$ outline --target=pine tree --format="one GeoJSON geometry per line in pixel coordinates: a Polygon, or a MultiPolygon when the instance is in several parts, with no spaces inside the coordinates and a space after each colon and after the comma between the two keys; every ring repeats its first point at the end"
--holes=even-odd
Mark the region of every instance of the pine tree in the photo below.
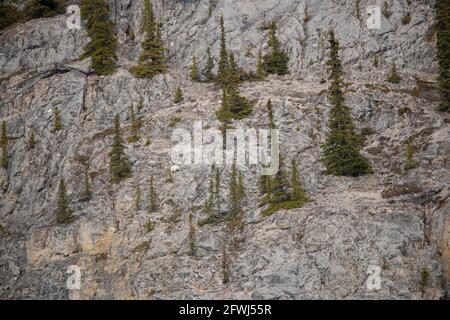
{"type": "Polygon", "coordinates": [[[111,178],[113,183],[118,183],[123,180],[131,176],[132,172],[131,164],[125,152],[125,148],[120,126],[120,120],[119,115],[116,115],[114,119],[114,134],[112,150],[109,154],[110,160],[110,168],[111,178]]]}
{"type": "Polygon", "coordinates": [[[189,231],[188,237],[189,241],[189,253],[191,256],[195,256],[196,251],[195,238],[196,240],[195,228],[193,222],[193,216],[191,212],[190,212],[188,217],[189,231]]]}
{"type": "Polygon", "coordinates": [[[218,70],[217,81],[223,85],[225,85],[227,80],[227,73],[229,65],[228,53],[226,45],[226,38],[224,24],[224,20],[223,15],[220,20],[220,28],[221,32],[220,43],[220,54],[218,70]]]}
{"type": "Polygon", "coordinates": [[[281,45],[278,39],[276,34],[277,30],[277,24],[274,20],[269,26],[269,39],[268,41],[269,53],[264,56],[264,69],[267,74],[271,74],[284,75],[289,73],[288,66],[289,58],[287,54],[282,50],[281,45]]]}
{"type": "Polygon", "coordinates": [[[53,110],[54,121],[54,125],[53,132],[55,132],[63,129],[63,126],[61,120],[60,111],[56,106],[53,110]]]}
{"type": "Polygon", "coordinates": [[[177,103],[175,104],[182,102],[184,99],[183,92],[180,86],[179,85],[176,89],[174,101],[174,103],[177,103]]]}
{"type": "Polygon", "coordinates": [[[212,57],[210,52],[210,48],[208,46],[207,52],[207,56],[208,56],[206,65],[205,66],[203,70],[203,74],[207,81],[214,81],[215,79],[214,75],[213,75],[212,71],[214,67],[214,61],[212,57]]]}
{"type": "Polygon", "coordinates": [[[190,76],[193,81],[198,81],[200,80],[200,76],[199,74],[197,61],[195,56],[193,56],[192,60],[192,64],[191,69],[190,76]]]}
{"type": "Polygon", "coordinates": [[[62,177],[61,176],[58,193],[56,217],[58,222],[61,223],[68,224],[72,223],[75,219],[73,212],[69,205],[69,198],[68,200],[65,184],[64,178],[62,177]]]}
{"type": "Polygon", "coordinates": [[[136,78],[151,78],[156,75],[166,73],[167,71],[165,48],[161,33],[161,25],[157,23],[153,11],[153,7],[150,0],[144,0],[144,29],[145,35],[144,40],[141,45],[142,49],[142,52],[139,58],[139,63],[130,69],[130,71],[136,78]]]}
{"type": "Polygon", "coordinates": [[[292,193],[291,196],[292,200],[297,202],[299,204],[297,205],[302,205],[309,200],[307,195],[302,186],[299,180],[298,173],[297,165],[295,161],[296,160],[292,160],[291,167],[292,167],[291,178],[291,189],[292,193]]]}
{"type": "Polygon", "coordinates": [[[339,42],[335,39],[334,32],[331,30],[329,42],[331,47],[330,57],[327,63],[329,69],[331,84],[329,88],[329,99],[332,105],[329,118],[328,126],[330,130],[323,148],[323,155],[321,161],[325,165],[326,169],[325,173],[328,174],[350,176],[357,176],[367,174],[372,172],[370,165],[364,157],[360,155],[360,139],[356,133],[350,109],[345,104],[345,100],[342,89],[343,85],[342,76],[343,74],[341,61],[339,55],[339,42]]]}
{"type": "Polygon", "coordinates": [[[0,140],[0,146],[2,149],[2,153],[0,162],[0,166],[1,166],[6,169],[8,166],[8,139],[6,122],[2,121],[1,133],[0,140]]]}
{"type": "Polygon", "coordinates": [[[89,176],[88,171],[88,167],[86,167],[84,174],[84,188],[82,193],[81,198],[83,201],[88,201],[90,200],[92,196],[92,191],[89,176]]]}
{"type": "Polygon", "coordinates": [[[128,139],[128,142],[132,143],[137,142],[140,138],[139,134],[140,126],[140,119],[135,114],[133,106],[130,107],[131,119],[131,135],[128,139]]]}
{"type": "Polygon", "coordinates": [[[34,130],[31,130],[30,133],[28,141],[28,147],[30,150],[35,148],[36,144],[36,140],[34,130]]]}
{"type": "Polygon", "coordinates": [[[115,36],[115,26],[113,22],[109,20],[109,6],[107,0],[83,0],[82,2],[81,13],[83,20],[87,20],[87,33],[91,40],[84,49],[85,50],[84,57],[92,56],[92,64],[91,66],[98,75],[109,75],[114,73],[117,67],[116,63],[117,59],[116,53],[117,45],[117,40],[115,36]]]}
{"type": "Polygon", "coordinates": [[[439,72],[438,81],[441,98],[441,102],[438,107],[438,110],[443,111],[450,112],[450,36],[450,2],[447,0],[436,0],[436,26],[437,48],[437,58],[439,65],[439,72]]]}
{"type": "Polygon", "coordinates": [[[267,109],[269,120],[269,128],[271,129],[275,129],[274,117],[273,115],[272,102],[270,98],[269,98],[267,102],[267,109]]]}
{"type": "Polygon", "coordinates": [[[401,78],[397,72],[397,71],[395,63],[393,63],[389,74],[387,80],[388,82],[395,83],[400,83],[401,79],[401,78]]]}
{"type": "Polygon", "coordinates": [[[263,80],[265,79],[265,75],[264,62],[261,49],[259,50],[257,63],[256,70],[257,79],[262,81],[263,80]]]}
{"type": "Polygon", "coordinates": [[[154,185],[154,179],[153,175],[151,175],[150,180],[149,194],[148,198],[149,202],[148,209],[151,214],[151,212],[155,212],[157,211],[159,207],[158,202],[156,191],[154,185]]]}
{"type": "Polygon", "coordinates": [[[239,175],[237,171],[236,165],[235,161],[232,165],[231,169],[231,173],[229,185],[229,214],[231,217],[235,217],[239,214],[241,213],[241,197],[239,187],[239,181],[238,183],[239,175]]]}

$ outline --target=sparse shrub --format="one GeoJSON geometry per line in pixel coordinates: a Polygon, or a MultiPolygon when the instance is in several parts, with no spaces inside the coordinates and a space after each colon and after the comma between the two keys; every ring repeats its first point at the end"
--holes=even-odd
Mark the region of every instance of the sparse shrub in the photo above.
{"type": "Polygon", "coordinates": [[[441,101],[438,107],[440,111],[450,112],[450,36],[450,2],[447,0],[436,0],[436,27],[437,49],[437,57],[439,65],[439,74],[438,78],[440,95],[441,95],[441,101]]]}
{"type": "Polygon", "coordinates": [[[189,238],[189,253],[191,256],[195,256],[196,251],[196,247],[195,238],[196,240],[195,228],[193,222],[193,217],[192,213],[189,213],[188,219],[189,229],[188,240],[189,238]]]}
{"type": "Polygon", "coordinates": [[[423,267],[420,272],[419,285],[420,291],[424,294],[425,289],[428,284],[430,275],[430,272],[428,268],[424,267],[423,267]]]}
{"type": "Polygon", "coordinates": [[[148,233],[149,233],[154,229],[154,225],[150,219],[148,219],[145,226],[147,234],[148,233]]]}
{"type": "Polygon", "coordinates": [[[182,102],[184,99],[183,92],[180,86],[178,86],[175,93],[174,103],[177,103],[175,104],[182,102]]]}
{"type": "Polygon", "coordinates": [[[34,149],[36,146],[36,140],[34,130],[31,130],[29,135],[28,144],[27,142],[28,148],[29,150],[34,149]]]}
{"type": "Polygon", "coordinates": [[[56,106],[53,110],[54,123],[53,132],[55,132],[63,129],[63,127],[60,114],[60,111],[56,106]]]}
{"type": "Polygon", "coordinates": [[[402,17],[401,21],[403,25],[408,25],[411,21],[411,17],[410,15],[406,15],[402,17]]]}
{"type": "Polygon", "coordinates": [[[397,71],[395,63],[393,63],[391,67],[391,69],[387,79],[388,82],[395,83],[397,84],[401,82],[401,78],[397,71]]]}

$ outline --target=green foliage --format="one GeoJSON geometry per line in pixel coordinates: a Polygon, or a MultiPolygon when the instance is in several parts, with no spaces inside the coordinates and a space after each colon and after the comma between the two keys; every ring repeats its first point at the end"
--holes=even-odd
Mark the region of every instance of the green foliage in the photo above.
{"type": "Polygon", "coordinates": [[[396,67],[395,63],[393,63],[391,67],[391,69],[387,79],[387,81],[392,83],[396,83],[396,84],[401,82],[401,78],[398,73],[396,67]]]}
{"type": "Polygon", "coordinates": [[[231,168],[231,173],[229,185],[229,217],[233,218],[237,216],[242,213],[242,204],[245,197],[245,193],[241,174],[237,170],[236,163],[234,162],[231,168]]]}
{"type": "Polygon", "coordinates": [[[81,196],[81,200],[84,201],[89,201],[92,197],[92,190],[89,177],[88,171],[88,167],[86,167],[84,174],[84,186],[83,191],[81,196]]]}
{"type": "Polygon", "coordinates": [[[139,133],[141,125],[141,121],[140,117],[136,116],[136,115],[134,111],[134,107],[132,106],[131,105],[130,110],[131,116],[130,114],[131,120],[131,135],[128,139],[129,144],[130,143],[133,143],[139,141],[140,138],[139,133]]]}
{"type": "Polygon", "coordinates": [[[4,3],[0,3],[0,30],[1,30],[21,20],[22,18],[22,12],[17,9],[14,5],[4,3]]]}
{"type": "Polygon", "coordinates": [[[428,283],[430,275],[430,272],[428,268],[424,267],[425,268],[422,268],[420,272],[419,285],[420,289],[422,293],[423,294],[428,283]]]}
{"type": "Polygon", "coordinates": [[[392,13],[389,8],[390,6],[388,2],[389,1],[384,1],[382,10],[381,10],[383,15],[388,19],[391,17],[392,13]]]}
{"type": "Polygon", "coordinates": [[[203,73],[203,75],[206,79],[208,81],[214,81],[215,79],[215,77],[212,71],[214,67],[214,61],[212,57],[210,52],[210,48],[208,46],[207,52],[207,56],[208,56],[206,65],[205,66],[202,73],[203,73]]]}
{"type": "Polygon", "coordinates": [[[436,0],[436,26],[437,48],[437,57],[439,65],[439,74],[438,79],[440,95],[441,95],[441,102],[437,110],[450,112],[450,36],[450,2],[447,0],[436,0]]]}
{"type": "Polygon", "coordinates": [[[1,133],[0,140],[0,146],[2,149],[2,153],[0,161],[0,166],[1,166],[6,169],[8,166],[8,139],[6,122],[2,121],[1,133]]]}
{"type": "Polygon", "coordinates": [[[196,252],[196,242],[195,244],[196,237],[195,228],[193,222],[193,217],[192,213],[189,213],[188,219],[189,229],[188,239],[189,241],[189,253],[191,256],[195,256],[196,252]]]}
{"type": "Polygon", "coordinates": [[[57,205],[56,216],[57,220],[59,223],[68,224],[72,223],[75,219],[73,212],[69,205],[69,198],[68,200],[65,184],[64,178],[62,176],[60,179],[59,189],[57,195],[58,199],[57,200],[57,205]]]}
{"type": "Polygon", "coordinates": [[[411,17],[410,15],[406,15],[402,17],[401,21],[403,25],[406,25],[410,23],[411,21],[411,17]]]}
{"type": "Polygon", "coordinates": [[[145,0],[144,3],[144,23],[143,21],[145,35],[144,40],[141,45],[142,47],[142,52],[139,58],[139,63],[130,69],[130,71],[136,78],[151,78],[159,74],[163,74],[167,72],[166,55],[165,51],[166,51],[163,39],[161,33],[161,24],[158,24],[154,16],[152,4],[150,0],[145,0]]]}
{"type": "Polygon", "coordinates": [[[60,114],[60,110],[56,107],[53,109],[54,123],[53,132],[55,132],[63,129],[63,126],[61,120],[60,114]]]}
{"type": "Polygon", "coordinates": [[[379,66],[379,60],[377,55],[374,55],[373,62],[373,66],[376,68],[380,67],[379,66]]]}
{"type": "Polygon", "coordinates": [[[415,148],[413,144],[412,144],[410,140],[408,140],[407,145],[407,156],[405,166],[405,170],[408,171],[413,169],[417,167],[417,163],[414,158],[415,154],[415,148]]]}
{"type": "Polygon", "coordinates": [[[264,61],[262,54],[262,52],[263,51],[259,50],[257,63],[256,70],[256,75],[258,80],[264,80],[266,75],[265,76],[264,61]]]}
{"type": "Polygon", "coordinates": [[[158,199],[154,185],[154,177],[152,174],[150,177],[149,187],[148,204],[148,210],[151,214],[151,212],[156,212],[159,208],[158,199]]]}
{"type": "MultiPolygon", "coordinates": [[[[203,206],[203,210],[208,216],[208,223],[215,221],[218,213],[220,212],[220,205],[221,207],[220,198],[220,171],[218,167],[213,166],[211,170],[211,174],[208,187],[208,196],[203,206]]],[[[202,223],[205,224],[207,223],[202,223]]]]}
{"type": "Polygon", "coordinates": [[[28,19],[32,19],[44,17],[51,17],[56,15],[65,13],[66,0],[33,0],[28,2],[24,8],[23,11],[24,16],[28,19]]]}
{"type": "Polygon", "coordinates": [[[264,57],[264,69],[267,74],[273,74],[284,75],[289,73],[288,66],[289,58],[286,52],[282,50],[281,45],[278,39],[276,34],[277,30],[277,25],[274,20],[269,27],[269,38],[268,42],[269,52],[264,57]]]}
{"type": "Polygon", "coordinates": [[[118,183],[123,180],[131,176],[132,172],[131,164],[125,152],[125,148],[120,126],[120,120],[119,115],[116,115],[114,119],[114,134],[112,150],[109,154],[110,160],[110,170],[111,178],[113,183],[118,183]]]}
{"type": "Polygon", "coordinates": [[[31,130],[30,133],[28,141],[28,147],[30,150],[35,148],[37,142],[36,141],[34,130],[31,130]]]}
{"type": "Polygon", "coordinates": [[[223,15],[220,20],[221,37],[220,38],[220,53],[218,71],[217,80],[220,84],[225,85],[226,85],[228,79],[227,72],[229,67],[228,50],[227,52],[226,42],[226,38],[224,26],[224,22],[223,15]]]}
{"type": "Polygon", "coordinates": [[[223,284],[225,284],[229,283],[230,279],[230,267],[229,258],[227,252],[225,242],[222,247],[222,280],[223,284]]]}
{"type": "Polygon", "coordinates": [[[145,224],[146,232],[149,233],[154,229],[154,225],[151,220],[152,219],[148,219],[146,225],[145,224]]]}
{"type": "Polygon", "coordinates": [[[275,125],[273,111],[272,106],[272,102],[270,98],[269,98],[267,102],[267,110],[269,121],[269,128],[271,129],[275,129],[276,126],[275,125]]]}
{"type": "Polygon", "coordinates": [[[179,103],[183,101],[184,99],[183,92],[180,86],[179,85],[176,89],[174,101],[174,103],[179,103]]]}
{"type": "Polygon", "coordinates": [[[115,26],[113,22],[109,20],[109,6],[107,0],[82,0],[81,13],[83,20],[87,20],[87,33],[91,40],[84,49],[85,50],[84,57],[90,56],[92,59],[92,64],[91,66],[98,75],[110,75],[114,73],[117,67],[116,63],[117,59],[116,53],[117,45],[117,40],[115,36],[115,26]]]}
{"type": "Polygon", "coordinates": [[[200,80],[200,76],[198,68],[198,64],[197,63],[195,55],[194,57],[193,55],[192,62],[190,76],[193,81],[198,81],[200,80]]]}
{"type": "Polygon", "coordinates": [[[350,176],[357,176],[367,174],[372,172],[370,165],[364,157],[360,155],[360,138],[355,132],[355,128],[350,110],[345,104],[345,100],[342,89],[343,85],[342,76],[343,74],[341,61],[339,55],[339,42],[335,39],[334,32],[331,31],[329,41],[331,48],[330,59],[326,62],[329,68],[331,84],[329,88],[329,99],[332,105],[329,117],[328,126],[330,130],[323,148],[323,155],[321,161],[325,165],[326,169],[325,173],[328,174],[350,176]]]}

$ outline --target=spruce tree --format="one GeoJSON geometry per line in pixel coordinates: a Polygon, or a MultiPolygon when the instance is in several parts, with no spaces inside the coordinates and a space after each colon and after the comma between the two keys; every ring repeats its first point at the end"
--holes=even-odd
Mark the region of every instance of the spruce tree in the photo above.
{"type": "Polygon", "coordinates": [[[188,217],[189,231],[188,237],[189,241],[189,253],[191,256],[195,256],[196,251],[196,247],[195,240],[196,239],[195,228],[193,222],[193,216],[191,212],[190,212],[188,217]]]}
{"type": "Polygon", "coordinates": [[[261,81],[265,79],[265,75],[264,62],[261,49],[259,50],[257,63],[256,70],[257,79],[261,81]]]}
{"type": "Polygon", "coordinates": [[[241,192],[239,185],[239,174],[237,171],[236,163],[234,162],[232,165],[231,169],[231,173],[229,185],[229,213],[230,217],[235,217],[239,214],[241,213],[241,204],[242,196],[241,192]]]}
{"type": "Polygon", "coordinates": [[[288,66],[289,58],[286,52],[282,50],[281,45],[276,34],[277,30],[277,24],[274,20],[269,26],[269,38],[268,42],[269,52],[264,57],[264,69],[267,74],[271,74],[284,75],[289,73],[288,66]]]}
{"type": "Polygon", "coordinates": [[[8,139],[6,122],[2,121],[1,133],[0,140],[0,146],[2,150],[2,153],[0,161],[0,166],[1,166],[6,169],[8,166],[8,139]]]}
{"type": "Polygon", "coordinates": [[[157,211],[159,207],[158,202],[156,191],[154,185],[154,177],[152,174],[150,177],[149,188],[148,202],[149,201],[148,207],[148,211],[151,213],[152,212],[156,212],[157,211]]]}
{"type": "Polygon", "coordinates": [[[331,30],[329,41],[331,49],[330,53],[330,57],[327,63],[329,69],[331,84],[329,88],[329,99],[332,105],[330,112],[328,124],[329,132],[325,143],[323,146],[323,155],[321,161],[325,165],[326,169],[325,173],[328,174],[350,176],[359,176],[373,172],[368,162],[364,157],[360,155],[360,139],[356,133],[350,109],[345,104],[345,100],[342,88],[343,86],[342,76],[343,74],[341,61],[339,55],[339,43],[335,38],[334,32],[331,30]]]}
{"type": "Polygon", "coordinates": [[[400,83],[401,79],[401,78],[398,73],[396,67],[395,63],[392,63],[391,69],[387,79],[388,82],[395,83],[400,83]]]}
{"type": "Polygon", "coordinates": [[[437,48],[437,58],[439,66],[439,72],[438,81],[441,98],[441,102],[439,105],[438,110],[443,111],[450,112],[450,40],[450,2],[447,0],[436,0],[436,26],[437,48]]]}
{"type": "Polygon", "coordinates": [[[296,160],[292,160],[291,167],[292,167],[291,178],[291,199],[296,202],[300,206],[304,204],[305,202],[309,201],[309,199],[301,184],[299,180],[298,173],[297,165],[295,161],[296,160]]]}
{"type": "Polygon", "coordinates": [[[84,49],[85,50],[84,57],[90,56],[92,58],[92,62],[91,66],[98,75],[110,75],[114,73],[117,67],[116,63],[117,59],[116,53],[117,47],[117,40],[115,36],[115,26],[113,22],[109,20],[109,8],[108,1],[104,0],[83,0],[82,2],[81,13],[83,20],[87,20],[87,33],[91,40],[84,49]]]}
{"type": "Polygon", "coordinates": [[[139,63],[130,69],[130,71],[136,78],[151,78],[156,75],[166,73],[167,71],[165,48],[161,33],[161,24],[158,24],[154,16],[152,4],[150,0],[144,0],[144,31],[145,33],[144,40],[141,45],[142,49],[142,52],[139,58],[139,63]]]}
{"type": "Polygon", "coordinates": [[[35,148],[36,144],[36,140],[34,130],[31,130],[30,133],[28,141],[28,147],[30,150],[35,148]]]}
{"type": "Polygon", "coordinates": [[[176,89],[174,101],[174,103],[179,103],[183,101],[184,99],[183,92],[180,86],[179,85],[176,89]]]}
{"type": "Polygon", "coordinates": [[[140,121],[139,117],[136,116],[133,106],[130,107],[131,119],[131,135],[128,139],[128,142],[132,143],[137,142],[140,138],[139,134],[140,126],[140,121]]]}
{"type": "Polygon", "coordinates": [[[190,76],[193,81],[199,81],[200,79],[200,75],[198,70],[198,66],[195,55],[194,57],[193,55],[192,62],[190,76]]]}
{"type": "Polygon", "coordinates": [[[63,126],[61,120],[60,111],[56,106],[53,110],[54,122],[53,132],[55,132],[63,129],[63,126]]]}
{"type": "Polygon", "coordinates": [[[57,202],[57,207],[56,216],[57,220],[59,223],[68,224],[72,223],[75,219],[72,209],[70,208],[69,199],[68,200],[65,184],[64,178],[62,177],[61,176],[60,181],[59,188],[57,196],[58,197],[57,202]]]}
{"type": "Polygon", "coordinates": [[[207,52],[207,56],[208,56],[206,65],[205,66],[203,70],[203,75],[206,79],[208,81],[214,81],[215,79],[214,75],[213,75],[212,71],[214,67],[214,61],[212,57],[210,52],[210,48],[208,46],[207,52]]]}
{"type": "Polygon", "coordinates": [[[407,157],[405,165],[405,170],[408,171],[417,167],[417,163],[414,158],[415,154],[415,149],[413,145],[410,140],[408,140],[407,145],[407,157]]]}
{"type": "Polygon", "coordinates": [[[116,115],[114,119],[114,134],[112,150],[109,154],[110,160],[110,168],[111,178],[113,183],[118,183],[123,180],[131,176],[132,172],[131,164],[125,152],[125,148],[120,126],[120,120],[119,115],[116,115]]]}
{"type": "Polygon", "coordinates": [[[88,171],[88,167],[86,167],[84,174],[84,186],[83,191],[81,196],[81,200],[84,201],[88,201],[90,200],[92,196],[92,191],[89,176],[88,171]]]}
{"type": "Polygon", "coordinates": [[[271,129],[275,129],[274,116],[273,114],[272,103],[271,99],[269,98],[267,102],[267,109],[269,121],[269,128],[271,129]]]}
{"type": "Polygon", "coordinates": [[[227,73],[229,65],[228,53],[226,45],[226,38],[224,26],[224,20],[223,15],[220,20],[220,28],[221,32],[220,43],[220,53],[218,69],[217,81],[223,85],[225,85],[227,80],[227,73]]]}

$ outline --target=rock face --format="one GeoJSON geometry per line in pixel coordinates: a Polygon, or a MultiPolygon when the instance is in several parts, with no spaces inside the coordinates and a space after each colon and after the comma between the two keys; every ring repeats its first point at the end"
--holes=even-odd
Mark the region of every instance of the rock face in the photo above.
{"type": "MultiPolygon", "coordinates": [[[[450,276],[450,160],[450,115],[436,112],[437,100],[433,1],[392,1],[389,18],[382,17],[382,30],[367,30],[364,11],[373,2],[361,0],[358,17],[354,0],[153,1],[163,29],[169,56],[169,74],[149,80],[136,80],[127,71],[139,56],[140,24],[143,0],[110,1],[111,17],[116,23],[119,43],[119,69],[113,76],[99,77],[89,72],[89,60],[79,60],[87,40],[85,30],[67,30],[64,16],[34,20],[10,28],[0,35],[0,118],[8,123],[10,167],[0,170],[0,298],[160,299],[209,298],[290,299],[333,298],[446,299],[450,276]],[[244,69],[254,70],[259,47],[265,48],[267,33],[260,27],[274,19],[279,22],[279,37],[290,57],[290,75],[242,85],[241,92],[254,103],[252,115],[234,125],[249,128],[267,128],[266,100],[272,98],[276,125],[280,128],[281,150],[286,159],[297,159],[302,182],[312,201],[300,209],[284,210],[264,219],[259,213],[256,169],[240,166],[247,195],[242,229],[224,223],[200,226],[196,223],[205,217],[201,207],[207,196],[210,165],[184,165],[168,179],[170,169],[171,135],[175,128],[193,129],[193,122],[201,120],[204,127],[220,127],[214,113],[220,106],[221,90],[213,84],[195,83],[187,78],[193,54],[203,66],[208,46],[217,58],[219,46],[219,18],[223,13],[229,46],[244,69]],[[328,108],[326,76],[327,33],[332,27],[341,43],[345,74],[347,103],[351,108],[358,128],[366,135],[364,154],[374,167],[374,175],[358,178],[323,176],[320,165],[321,145],[325,138],[328,108]],[[130,134],[129,107],[143,98],[141,140],[126,147],[133,166],[133,176],[116,186],[110,183],[108,154],[110,150],[112,118],[119,113],[126,137],[130,134]],[[65,178],[76,222],[68,226],[55,223],[56,194],[60,175],[65,178]],[[151,214],[146,210],[150,177],[153,173],[161,210],[151,214]],[[69,290],[66,286],[68,266],[77,265],[81,271],[81,289],[69,290]],[[417,168],[405,171],[406,140],[415,144],[417,168]],[[87,164],[94,194],[90,201],[82,201],[83,177],[87,164]],[[378,267],[382,288],[368,290],[369,268],[378,267]],[[403,79],[399,85],[385,82],[391,63],[395,62],[403,79]],[[194,215],[195,255],[190,255],[188,213],[194,215]],[[62,131],[52,132],[54,107],[61,109],[62,131]],[[177,85],[183,86],[185,102],[173,105],[173,96],[177,85]],[[32,129],[36,133],[37,147],[29,150],[27,140],[32,129]],[[155,228],[147,234],[146,221],[151,218],[155,228]],[[400,19],[408,13],[413,19],[405,26],[400,19]],[[142,189],[141,201],[136,204],[136,187],[142,189]],[[373,67],[374,53],[379,57],[379,67],[373,67]],[[229,283],[223,284],[224,272],[228,273],[229,283]]],[[[229,168],[222,169],[222,197],[226,203],[229,168]]]]}

